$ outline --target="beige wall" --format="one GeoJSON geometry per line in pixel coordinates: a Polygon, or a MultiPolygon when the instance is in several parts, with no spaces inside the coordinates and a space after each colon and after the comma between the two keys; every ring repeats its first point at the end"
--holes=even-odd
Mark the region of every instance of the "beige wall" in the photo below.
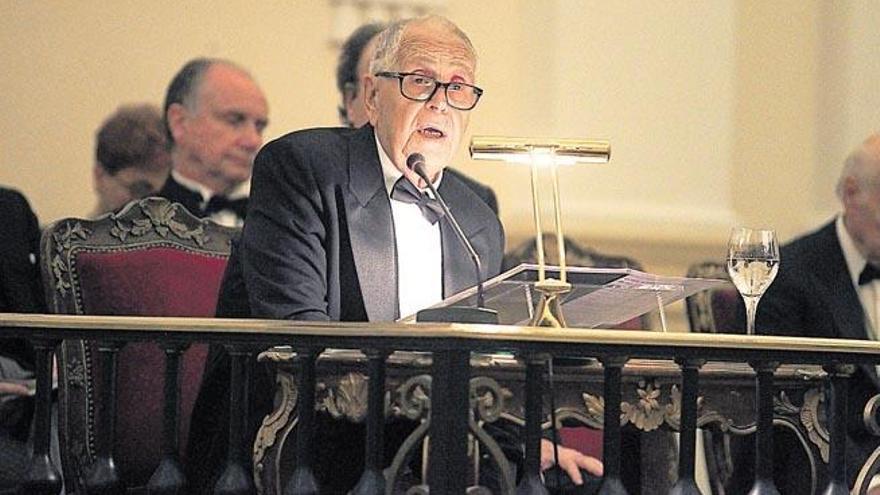
{"type": "MultiPolygon", "coordinates": [[[[481,55],[479,82],[487,91],[471,122],[472,134],[609,138],[614,152],[609,165],[576,167],[562,172],[566,229],[585,243],[638,257],[653,271],[681,275],[690,261],[722,256],[728,228],[738,223],[774,226],[786,239],[828,217],[837,207],[831,191],[842,158],[880,121],[880,98],[877,91],[880,6],[871,0],[811,1],[720,0],[713,2],[692,1],[452,0],[437,3],[471,35],[481,55]]],[[[31,200],[42,222],[88,213],[94,205],[90,176],[94,130],[120,102],[161,101],[168,79],[187,59],[201,55],[228,57],[250,68],[270,100],[269,139],[298,128],[336,124],[333,78],[336,50],[328,38],[334,23],[334,3],[328,0],[257,2],[102,2],[85,0],[74,2],[0,0],[0,102],[0,182],[21,189],[31,200]]],[[[523,240],[531,229],[527,171],[491,162],[471,162],[462,151],[457,166],[496,189],[511,244],[523,240]]]]}

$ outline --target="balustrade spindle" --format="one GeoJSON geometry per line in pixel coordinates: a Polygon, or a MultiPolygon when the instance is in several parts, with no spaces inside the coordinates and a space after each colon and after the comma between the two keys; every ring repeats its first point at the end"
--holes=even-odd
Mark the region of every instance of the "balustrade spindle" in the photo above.
{"type": "Polygon", "coordinates": [[[382,470],[384,447],[384,422],[385,360],[388,354],[384,351],[374,350],[364,350],[368,360],[368,407],[366,425],[365,467],[359,482],[353,490],[351,495],[383,495],[385,491],[385,481],[382,470]]]}
{"type": "Polygon", "coordinates": [[[623,356],[607,356],[600,359],[604,368],[604,403],[603,462],[604,468],[603,479],[599,495],[627,495],[627,491],[621,480],[621,429],[620,425],[621,411],[621,399],[622,369],[628,358],[623,356]]]}
{"type": "Polygon", "coordinates": [[[847,485],[846,474],[846,426],[848,395],[848,379],[854,370],[854,366],[836,364],[824,366],[825,371],[830,375],[830,404],[827,410],[829,412],[826,416],[830,418],[830,454],[829,483],[822,495],[846,495],[850,493],[847,485]]]}
{"type": "Polygon", "coordinates": [[[432,365],[431,420],[429,455],[428,484],[431,492],[437,494],[462,495],[466,493],[468,476],[467,471],[468,462],[467,451],[469,408],[470,351],[444,349],[434,351],[432,365]]]}
{"type": "Polygon", "coordinates": [[[546,367],[547,355],[528,354],[524,358],[526,369],[525,398],[525,455],[523,475],[517,489],[517,495],[543,495],[549,493],[541,479],[541,445],[542,436],[541,425],[543,417],[542,410],[543,403],[542,390],[542,382],[546,367]]]}
{"type": "Polygon", "coordinates": [[[774,485],[773,474],[773,400],[774,394],[773,375],[779,364],[775,362],[754,362],[749,363],[756,372],[756,385],[757,421],[755,467],[755,482],[748,495],[779,495],[778,489],[774,485]]]}
{"type": "Polygon", "coordinates": [[[296,427],[295,454],[296,466],[292,475],[284,489],[284,495],[310,495],[318,493],[318,485],[314,475],[312,467],[314,447],[312,440],[315,426],[315,404],[316,374],[315,365],[320,349],[306,347],[296,349],[299,375],[298,384],[298,397],[297,404],[298,422],[296,427]]]}
{"type": "Polygon", "coordinates": [[[147,491],[150,495],[174,495],[183,493],[186,482],[179,458],[179,430],[178,426],[179,416],[179,364],[181,355],[188,345],[175,343],[162,343],[161,345],[165,353],[165,369],[162,448],[163,456],[159,464],[148,482],[147,491]]]}
{"type": "Polygon", "coordinates": [[[34,413],[35,421],[33,455],[30,467],[21,486],[21,493],[40,495],[55,495],[61,492],[62,480],[50,457],[51,417],[52,401],[51,397],[53,350],[58,342],[34,339],[36,383],[35,409],[34,413]]]}
{"type": "Polygon", "coordinates": [[[670,493],[674,495],[697,495],[701,493],[694,478],[695,468],[695,452],[697,420],[697,401],[699,389],[699,370],[706,361],[698,359],[678,359],[677,361],[682,371],[682,390],[680,428],[678,478],[670,493]]]}
{"type": "Polygon", "coordinates": [[[228,448],[226,467],[215,485],[214,490],[214,495],[247,495],[254,494],[256,490],[250,471],[245,464],[250,462],[250,457],[244,445],[244,434],[246,430],[249,404],[248,395],[248,383],[246,370],[252,354],[239,346],[226,346],[231,362],[229,427],[228,448]]]}
{"type": "Polygon", "coordinates": [[[98,426],[96,430],[96,458],[86,470],[85,481],[86,492],[91,495],[100,494],[114,495],[124,492],[125,486],[120,476],[113,457],[113,448],[115,440],[116,408],[117,355],[124,343],[110,342],[100,342],[98,346],[99,360],[101,368],[101,399],[98,405],[98,426]]]}

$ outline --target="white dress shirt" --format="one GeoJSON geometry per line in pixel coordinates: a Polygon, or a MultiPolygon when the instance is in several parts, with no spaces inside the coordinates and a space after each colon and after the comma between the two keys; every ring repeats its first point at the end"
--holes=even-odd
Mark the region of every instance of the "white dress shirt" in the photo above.
{"type": "MultiPolygon", "coordinates": [[[[399,316],[404,317],[442,301],[442,252],[439,222],[433,225],[425,218],[417,205],[390,199],[393,225],[395,235],[397,267],[397,286],[399,306],[399,316]]],[[[394,184],[404,174],[393,164],[376,137],[376,142],[383,173],[386,190],[390,197],[394,184]]],[[[440,181],[439,177],[434,185],[438,188],[440,181]]]]}

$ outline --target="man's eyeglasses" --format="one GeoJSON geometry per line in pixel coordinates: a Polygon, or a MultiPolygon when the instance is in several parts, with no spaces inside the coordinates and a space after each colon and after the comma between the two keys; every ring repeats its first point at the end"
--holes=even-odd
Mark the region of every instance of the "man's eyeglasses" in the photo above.
{"type": "Polygon", "coordinates": [[[405,98],[415,101],[429,101],[440,87],[444,88],[447,103],[454,108],[466,111],[474,108],[484,91],[478,87],[469,84],[458,82],[441,82],[432,77],[423,74],[402,72],[380,72],[374,75],[379,77],[399,79],[400,92],[405,98]]]}

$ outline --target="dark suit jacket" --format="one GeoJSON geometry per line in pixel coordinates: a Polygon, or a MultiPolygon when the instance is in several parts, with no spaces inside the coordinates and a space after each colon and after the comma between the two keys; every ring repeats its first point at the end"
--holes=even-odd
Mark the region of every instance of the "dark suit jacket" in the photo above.
{"type": "MultiPolygon", "coordinates": [[[[385,187],[372,127],[366,126],[360,129],[318,129],[292,133],[265,146],[258,155],[253,175],[251,204],[239,251],[252,314],[261,318],[322,319],[349,321],[387,321],[397,318],[397,282],[395,245],[390,202],[385,187]]],[[[445,175],[439,190],[482,260],[485,278],[500,271],[504,242],[501,224],[490,208],[454,175],[445,175]]],[[[440,221],[443,258],[443,295],[447,296],[475,284],[472,261],[446,221],[440,221]]]]}
{"type": "MultiPolygon", "coordinates": [[[[39,258],[40,231],[36,217],[24,196],[17,191],[0,187],[0,216],[3,220],[3,227],[0,231],[0,312],[45,313],[44,296],[40,277],[39,258]]],[[[27,369],[33,369],[33,349],[26,339],[4,339],[0,344],[2,355],[16,360],[27,369]]]]}
{"type": "Polygon", "coordinates": [[[169,174],[162,188],[156,195],[181,204],[193,215],[200,216],[202,211],[201,206],[202,198],[199,194],[183,186],[179,183],[169,174]]]}
{"type": "MultiPolygon", "coordinates": [[[[351,321],[387,321],[397,318],[397,282],[394,234],[389,196],[386,191],[372,127],[357,129],[315,129],[293,133],[267,144],[256,157],[248,215],[240,244],[234,245],[221,290],[217,316],[252,316],[262,318],[351,321]]],[[[209,490],[223,465],[227,439],[229,360],[225,353],[213,351],[207,373],[194,409],[188,453],[187,477],[194,488],[209,490]]],[[[485,278],[499,273],[504,242],[502,226],[488,205],[453,174],[444,174],[439,190],[482,259],[485,278]]],[[[350,485],[352,472],[362,460],[363,447],[351,439],[358,438],[359,426],[336,424],[318,429],[316,444],[324,446],[315,465],[319,481],[331,492],[350,485]],[[349,442],[328,451],[327,445],[339,444],[339,438],[349,442]]],[[[444,220],[440,224],[443,259],[443,292],[446,297],[475,283],[471,260],[444,220]]],[[[258,364],[252,375],[248,442],[252,442],[263,417],[272,410],[273,384],[269,371],[258,364]]]]}
{"type": "MultiPolygon", "coordinates": [[[[776,279],[762,298],[758,306],[756,325],[756,332],[795,336],[858,339],[867,339],[864,312],[843,255],[836,231],[835,222],[831,221],[818,230],[794,240],[780,249],[780,268],[776,279]]],[[[859,366],[850,381],[848,407],[848,477],[850,485],[854,482],[857,470],[878,443],[878,439],[866,433],[862,426],[861,413],[867,399],[880,391],[875,369],[871,366],[859,366]]]]}
{"type": "Polygon", "coordinates": [[[444,171],[444,178],[451,175],[454,176],[481,198],[486,205],[497,215],[499,213],[499,209],[496,196],[493,190],[489,187],[469,177],[463,173],[453,168],[447,167],[444,171]]]}

